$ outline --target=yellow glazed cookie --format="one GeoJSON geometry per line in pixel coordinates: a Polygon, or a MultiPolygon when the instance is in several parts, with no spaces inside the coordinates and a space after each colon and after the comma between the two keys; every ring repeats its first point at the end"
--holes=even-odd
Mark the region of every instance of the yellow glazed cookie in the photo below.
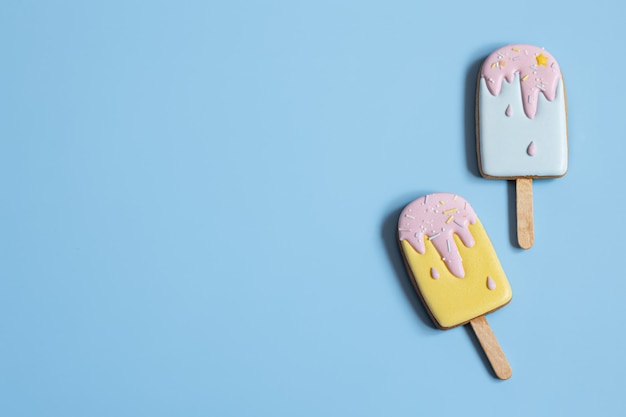
{"type": "Polygon", "coordinates": [[[401,212],[398,224],[398,241],[410,277],[422,301],[437,327],[447,329],[468,323],[472,325],[497,376],[502,379],[511,377],[511,370],[484,316],[508,303],[512,297],[511,288],[490,240],[482,224],[467,201],[458,195],[447,193],[436,193],[421,197],[411,203],[401,212]]]}

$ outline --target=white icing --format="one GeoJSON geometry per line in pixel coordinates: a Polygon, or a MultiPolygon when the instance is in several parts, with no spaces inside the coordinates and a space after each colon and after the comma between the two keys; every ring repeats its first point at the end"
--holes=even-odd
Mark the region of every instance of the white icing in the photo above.
{"type": "Polygon", "coordinates": [[[524,112],[520,84],[518,73],[512,83],[504,81],[499,96],[494,96],[489,92],[484,78],[480,78],[479,107],[479,130],[481,169],[484,175],[495,177],[515,177],[526,176],[541,177],[562,176],[567,172],[568,155],[566,111],[562,80],[559,80],[554,101],[550,102],[540,93],[537,112],[533,119],[528,118],[524,112]],[[537,151],[531,158],[526,151],[530,142],[534,141],[537,151]],[[504,114],[509,105],[511,109],[510,116],[504,114]]]}

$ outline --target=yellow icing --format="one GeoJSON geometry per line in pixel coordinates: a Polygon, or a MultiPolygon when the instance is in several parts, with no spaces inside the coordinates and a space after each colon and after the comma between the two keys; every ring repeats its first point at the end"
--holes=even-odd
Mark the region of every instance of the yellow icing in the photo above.
{"type": "Polygon", "coordinates": [[[542,54],[540,52],[540,54],[536,56],[537,65],[540,66],[546,66],[548,58],[542,54]]]}
{"type": "Polygon", "coordinates": [[[465,278],[458,278],[451,274],[430,240],[425,240],[425,254],[419,254],[406,239],[400,242],[404,256],[416,285],[427,308],[438,326],[445,329],[464,324],[472,319],[490,312],[508,303],[512,297],[512,292],[508,281],[489,238],[478,218],[476,223],[468,226],[475,241],[474,247],[466,248],[457,236],[453,236],[459,249],[465,271],[465,278]],[[431,277],[431,267],[436,268],[440,274],[438,280],[431,277]],[[490,276],[495,284],[495,289],[489,290],[487,282],[490,276]]]}

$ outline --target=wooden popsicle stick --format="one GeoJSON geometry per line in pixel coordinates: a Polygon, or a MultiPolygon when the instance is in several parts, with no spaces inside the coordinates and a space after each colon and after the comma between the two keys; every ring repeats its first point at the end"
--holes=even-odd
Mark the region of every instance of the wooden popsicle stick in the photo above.
{"type": "Polygon", "coordinates": [[[489,325],[485,316],[480,316],[469,321],[488,359],[497,377],[504,380],[509,379],[512,375],[512,370],[494,334],[489,325]]]}
{"type": "Polygon", "coordinates": [[[518,242],[521,248],[528,249],[533,246],[534,240],[533,200],[532,195],[532,178],[516,178],[516,201],[517,223],[517,232],[518,242]]]}

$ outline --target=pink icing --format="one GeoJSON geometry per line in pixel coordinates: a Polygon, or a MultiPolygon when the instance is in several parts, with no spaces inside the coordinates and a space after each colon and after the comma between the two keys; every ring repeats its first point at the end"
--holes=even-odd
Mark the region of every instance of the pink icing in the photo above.
{"type": "Polygon", "coordinates": [[[504,78],[510,84],[514,79],[514,74],[519,73],[525,114],[531,119],[536,115],[539,92],[543,93],[547,100],[553,101],[556,95],[556,89],[561,78],[561,72],[557,62],[549,53],[542,48],[524,44],[512,44],[499,49],[493,53],[485,60],[480,75],[487,80],[486,84],[491,94],[497,96],[500,92],[504,78]]]}
{"type": "Polygon", "coordinates": [[[434,279],[438,279],[440,277],[440,273],[439,272],[436,268],[432,267],[431,270],[431,277],[434,279]]]}
{"type": "Polygon", "coordinates": [[[506,116],[509,117],[512,115],[512,109],[510,105],[508,105],[505,111],[506,116]]]}
{"type": "Polygon", "coordinates": [[[457,235],[466,247],[471,247],[476,243],[468,228],[469,224],[474,224],[477,219],[475,212],[466,200],[457,195],[448,193],[434,193],[420,198],[407,205],[401,213],[398,224],[398,232],[399,240],[407,240],[419,254],[425,254],[425,239],[430,240],[451,273],[458,278],[463,278],[465,274],[462,261],[453,234],[457,235]]]}
{"type": "Polygon", "coordinates": [[[496,289],[496,284],[494,280],[489,276],[487,278],[487,285],[488,289],[492,291],[496,289]]]}
{"type": "Polygon", "coordinates": [[[527,154],[530,156],[534,156],[536,152],[536,146],[534,142],[535,141],[531,141],[527,148],[527,154]]]}

